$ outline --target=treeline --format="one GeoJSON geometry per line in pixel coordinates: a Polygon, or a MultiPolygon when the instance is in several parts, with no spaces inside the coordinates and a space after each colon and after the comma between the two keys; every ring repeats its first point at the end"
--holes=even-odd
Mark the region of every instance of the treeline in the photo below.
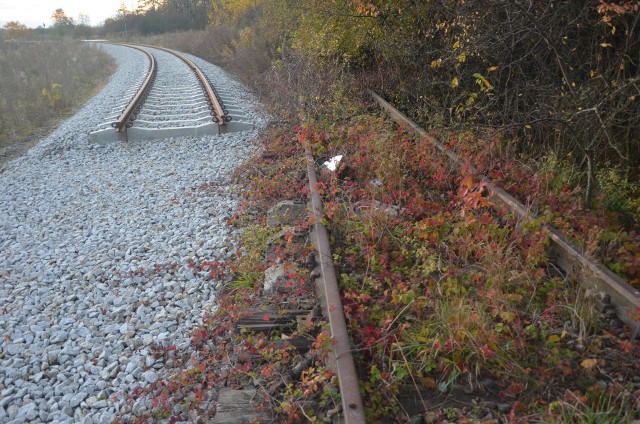
{"type": "Polygon", "coordinates": [[[202,30],[207,26],[212,6],[209,0],[139,0],[137,9],[129,10],[123,5],[114,17],[106,20],[101,30],[106,36],[120,38],[128,38],[132,36],[156,34],[176,31],[195,30],[202,30]]]}
{"type": "Polygon", "coordinates": [[[52,12],[51,19],[53,25],[49,27],[42,26],[32,29],[17,21],[8,22],[0,30],[0,39],[42,39],[56,37],[83,39],[94,38],[127,39],[131,37],[190,30],[201,30],[206,28],[209,22],[209,15],[214,8],[209,0],[139,0],[136,8],[130,9],[123,3],[117,11],[100,26],[91,26],[88,15],[82,14],[76,19],[66,15],[63,9],[59,8],[52,12]]]}
{"type": "Polygon", "coordinates": [[[91,38],[100,33],[104,34],[99,28],[90,26],[90,17],[85,14],[80,14],[77,20],[67,15],[61,7],[52,12],[51,19],[53,25],[46,27],[45,24],[33,29],[18,21],[11,21],[6,23],[0,30],[0,40],[37,41],[65,38],[86,39],[91,38]]]}
{"type": "Polygon", "coordinates": [[[316,110],[321,117],[345,92],[362,93],[361,87],[373,87],[426,126],[435,129],[473,129],[490,131],[508,141],[506,148],[512,159],[523,153],[532,156],[553,153],[570,159],[583,171],[580,183],[585,188],[587,204],[591,202],[598,168],[615,166],[625,178],[637,178],[640,161],[640,100],[639,76],[640,54],[639,0],[602,0],[572,1],[547,0],[427,1],[399,0],[373,1],[349,0],[212,0],[208,33],[191,34],[176,44],[197,54],[213,50],[211,57],[271,89],[286,94],[282,97],[310,117],[316,110]]]}

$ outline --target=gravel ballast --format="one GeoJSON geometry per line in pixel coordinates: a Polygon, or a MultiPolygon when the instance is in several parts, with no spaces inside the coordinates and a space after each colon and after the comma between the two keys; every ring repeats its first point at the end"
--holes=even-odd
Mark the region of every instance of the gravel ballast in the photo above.
{"type": "MultiPolygon", "coordinates": [[[[124,394],[163,377],[164,365],[151,355],[154,346],[188,346],[191,329],[201,321],[202,313],[213,305],[217,283],[205,272],[195,273],[189,263],[227,259],[234,254],[234,235],[225,220],[234,213],[239,199],[228,177],[235,167],[254,151],[255,130],[214,136],[92,145],[87,134],[99,124],[146,68],[145,55],[125,47],[103,46],[121,65],[105,89],[25,156],[7,164],[0,173],[0,417],[0,423],[45,422],[111,422],[122,408],[124,394]]],[[[258,126],[263,123],[248,92],[216,67],[207,64],[206,70],[218,82],[235,91],[258,126]]]]}

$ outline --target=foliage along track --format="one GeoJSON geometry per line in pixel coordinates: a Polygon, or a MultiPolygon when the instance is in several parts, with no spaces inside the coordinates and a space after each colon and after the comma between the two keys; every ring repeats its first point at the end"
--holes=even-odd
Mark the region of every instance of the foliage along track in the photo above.
{"type": "MultiPolygon", "coordinates": [[[[556,264],[565,272],[573,278],[592,289],[599,291],[602,298],[608,299],[605,303],[612,302],[619,319],[635,328],[636,334],[640,334],[640,290],[631,286],[621,278],[602,265],[591,259],[587,258],[582,250],[566,238],[561,232],[549,225],[544,225],[552,243],[550,253],[555,259],[556,264]]],[[[407,125],[449,157],[460,169],[465,165],[459,156],[449,150],[441,143],[427,133],[381,97],[373,91],[369,91],[374,100],[400,125],[407,125]]],[[[516,215],[530,223],[536,218],[525,206],[504,190],[494,184],[486,177],[479,174],[478,178],[490,192],[489,200],[506,207],[516,215]]],[[[474,174],[478,174],[476,169],[467,164],[468,171],[474,174]]]]}

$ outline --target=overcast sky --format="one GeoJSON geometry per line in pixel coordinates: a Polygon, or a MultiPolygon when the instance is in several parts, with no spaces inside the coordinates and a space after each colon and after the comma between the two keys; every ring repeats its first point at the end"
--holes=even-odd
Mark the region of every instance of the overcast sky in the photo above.
{"type": "Polygon", "coordinates": [[[52,26],[51,16],[56,9],[62,8],[66,15],[77,21],[80,13],[88,15],[92,26],[100,25],[106,19],[114,16],[123,2],[129,10],[137,8],[137,0],[28,0],[0,0],[0,27],[11,21],[18,21],[30,27],[34,28],[44,24],[48,27],[52,26]]]}

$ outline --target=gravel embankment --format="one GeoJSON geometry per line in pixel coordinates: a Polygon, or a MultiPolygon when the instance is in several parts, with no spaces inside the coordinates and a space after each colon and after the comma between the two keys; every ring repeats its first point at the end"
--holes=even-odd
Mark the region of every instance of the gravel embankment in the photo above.
{"type": "MultiPolygon", "coordinates": [[[[87,135],[108,115],[112,105],[146,67],[143,54],[121,47],[105,46],[119,60],[120,68],[104,90],[25,156],[6,165],[0,173],[0,391],[0,423],[45,422],[110,423],[122,406],[122,394],[163,377],[163,366],[150,355],[153,346],[188,345],[189,332],[215,300],[216,283],[206,273],[194,274],[188,263],[226,258],[233,254],[233,233],[224,222],[233,213],[238,201],[228,177],[237,164],[253,152],[252,141],[256,132],[244,132],[198,138],[176,138],[162,141],[120,142],[99,146],[89,144],[87,135]]],[[[250,96],[238,83],[230,83],[245,102],[250,96]]],[[[217,68],[208,66],[218,82],[229,78],[217,68]]],[[[259,125],[263,122],[253,110],[258,106],[254,103],[248,112],[259,125]]]]}

